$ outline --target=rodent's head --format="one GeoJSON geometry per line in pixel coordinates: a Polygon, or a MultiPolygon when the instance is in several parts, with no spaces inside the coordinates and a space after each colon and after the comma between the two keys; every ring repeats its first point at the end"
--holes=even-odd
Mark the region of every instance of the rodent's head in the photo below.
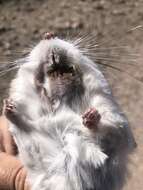
{"type": "Polygon", "coordinates": [[[52,83],[52,87],[53,88],[55,89],[60,88],[61,92],[61,90],[63,95],[67,89],[71,88],[73,86],[80,85],[82,82],[82,72],[79,67],[79,64],[78,59],[80,59],[80,52],[73,44],[66,41],[60,39],[49,33],[47,33],[44,37],[44,38],[32,51],[29,58],[30,58],[30,62],[34,64],[37,67],[36,72],[36,81],[39,86],[43,86],[46,90],[47,89],[51,88],[51,86],[46,87],[47,83],[48,85],[52,83]]]}

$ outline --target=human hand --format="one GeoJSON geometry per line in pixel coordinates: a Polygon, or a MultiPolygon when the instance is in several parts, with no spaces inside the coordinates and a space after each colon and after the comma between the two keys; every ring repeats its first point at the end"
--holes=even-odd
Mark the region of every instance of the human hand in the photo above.
{"type": "Polygon", "coordinates": [[[0,119],[0,189],[5,190],[29,190],[29,186],[26,181],[26,178],[27,174],[25,169],[20,161],[16,158],[17,150],[16,146],[13,139],[8,130],[8,123],[7,119],[3,116],[1,116],[0,119]]]}

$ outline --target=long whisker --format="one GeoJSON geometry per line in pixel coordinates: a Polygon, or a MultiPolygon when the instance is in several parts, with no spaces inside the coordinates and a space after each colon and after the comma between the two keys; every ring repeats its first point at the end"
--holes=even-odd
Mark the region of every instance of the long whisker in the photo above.
{"type": "Polygon", "coordinates": [[[120,68],[116,67],[112,65],[110,65],[105,63],[97,62],[98,65],[101,65],[105,67],[108,67],[116,71],[119,71],[124,73],[129,76],[129,77],[134,79],[142,84],[143,84],[143,81],[138,78],[134,76],[130,73],[129,73],[126,71],[120,68]]]}
{"type": "Polygon", "coordinates": [[[28,57],[24,58],[26,57],[22,58],[21,58],[13,62],[5,63],[7,64],[2,64],[0,67],[0,77],[5,75],[6,74],[11,71],[20,68],[18,67],[22,67],[20,66],[28,62],[28,57]]]}
{"type": "Polygon", "coordinates": [[[127,32],[129,32],[139,29],[143,29],[143,25],[138,25],[128,30],[127,32]]]}
{"type": "Polygon", "coordinates": [[[2,70],[8,68],[12,68],[12,67],[17,65],[17,63],[15,61],[14,63],[12,62],[8,63],[4,63],[1,65],[0,66],[0,70],[2,70]]]}
{"type": "Polygon", "coordinates": [[[90,36],[89,34],[85,34],[85,35],[83,35],[76,40],[74,42],[75,45],[80,45],[81,46],[82,44],[85,45],[86,44],[86,46],[88,46],[88,44],[90,44],[90,47],[91,45],[95,45],[95,38],[97,37],[97,35],[93,37],[93,36],[90,36]],[[79,41],[78,39],[80,39],[79,41]],[[89,43],[90,42],[90,43],[89,43]]]}
{"type": "Polygon", "coordinates": [[[135,58],[133,59],[141,58],[141,55],[137,53],[124,53],[124,55],[121,51],[121,54],[119,51],[118,55],[116,51],[116,53],[112,52],[98,52],[94,51],[96,52],[92,52],[84,51],[86,52],[82,51],[88,55],[99,56],[97,55],[105,57],[104,56],[108,57],[106,56],[111,57],[119,57],[117,58],[121,57],[128,58],[128,57],[132,59],[135,58]]]}
{"type": "Polygon", "coordinates": [[[93,56],[89,55],[93,60],[94,58],[96,62],[96,60],[100,60],[103,61],[101,60],[106,61],[113,61],[114,63],[118,62],[131,63],[129,64],[133,63],[137,63],[137,60],[136,59],[132,59],[128,58],[128,60],[126,57],[126,60],[122,60],[118,59],[115,57],[110,57],[112,58],[108,57],[104,57],[96,56],[97,55],[93,56]]]}
{"type": "MultiPolygon", "coordinates": [[[[126,50],[130,47],[125,45],[117,46],[109,46],[105,48],[101,47],[98,46],[100,45],[95,45],[95,48],[92,47],[92,45],[90,49],[96,50],[97,52],[97,50],[101,51],[114,50],[123,50],[121,51],[125,50],[128,51],[126,50]]],[[[89,45],[89,47],[90,47],[90,46],[89,45]]],[[[85,48],[86,50],[86,47],[85,48]]],[[[81,49],[82,49],[82,48],[81,47],[81,49]]],[[[87,47],[87,49],[88,49],[88,48],[87,47]]]]}
{"type": "Polygon", "coordinates": [[[0,77],[11,71],[16,69],[20,67],[21,66],[15,66],[15,67],[7,69],[8,70],[2,71],[0,73],[0,77]]]}

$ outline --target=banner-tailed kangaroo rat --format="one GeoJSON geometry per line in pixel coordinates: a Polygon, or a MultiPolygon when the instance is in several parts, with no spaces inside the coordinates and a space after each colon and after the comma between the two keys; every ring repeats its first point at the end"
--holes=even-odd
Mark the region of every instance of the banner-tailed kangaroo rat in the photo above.
{"type": "Polygon", "coordinates": [[[44,38],[31,52],[23,65],[19,69],[15,79],[12,81],[11,86],[9,99],[5,101],[5,116],[10,120],[9,128],[13,136],[18,147],[19,156],[28,171],[28,179],[31,186],[32,190],[114,190],[121,189],[125,178],[127,154],[133,149],[134,140],[130,131],[127,120],[116,104],[113,98],[107,83],[101,72],[95,63],[87,57],[81,53],[79,49],[71,43],[60,39],[49,33],[47,33],[44,38]]]}

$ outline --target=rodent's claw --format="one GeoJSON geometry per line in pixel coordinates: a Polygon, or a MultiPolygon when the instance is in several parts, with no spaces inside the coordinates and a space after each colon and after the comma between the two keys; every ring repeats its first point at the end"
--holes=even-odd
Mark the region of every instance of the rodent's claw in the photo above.
{"type": "Polygon", "coordinates": [[[97,128],[99,122],[101,118],[101,117],[98,111],[94,108],[91,108],[86,112],[85,113],[82,117],[83,119],[83,123],[86,127],[90,129],[94,129],[97,128]]]}
{"type": "Polygon", "coordinates": [[[13,101],[10,99],[5,99],[4,102],[3,112],[7,118],[11,120],[14,116],[16,112],[16,106],[15,106],[13,101]]]}

